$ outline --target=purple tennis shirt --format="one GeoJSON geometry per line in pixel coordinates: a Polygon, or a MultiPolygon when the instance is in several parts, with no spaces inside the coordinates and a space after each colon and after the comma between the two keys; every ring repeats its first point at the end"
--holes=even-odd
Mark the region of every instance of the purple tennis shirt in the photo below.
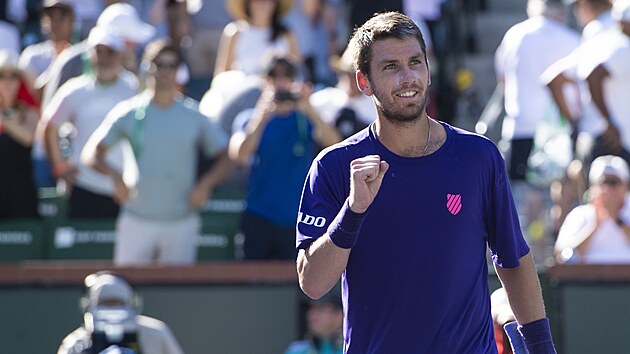
{"type": "Polygon", "coordinates": [[[356,244],[351,251],[347,267],[342,277],[345,353],[496,353],[491,316],[488,284],[487,251],[488,246],[493,260],[500,266],[508,268],[519,266],[519,259],[530,250],[522,235],[503,160],[495,145],[486,138],[442,123],[447,133],[447,140],[437,151],[425,157],[409,158],[398,156],[383,146],[373,132],[373,125],[342,142],[324,150],[313,163],[304,186],[298,218],[297,248],[306,248],[317,238],[324,234],[349,194],[350,162],[356,158],[377,154],[390,165],[378,194],[368,210],[356,244]]]}

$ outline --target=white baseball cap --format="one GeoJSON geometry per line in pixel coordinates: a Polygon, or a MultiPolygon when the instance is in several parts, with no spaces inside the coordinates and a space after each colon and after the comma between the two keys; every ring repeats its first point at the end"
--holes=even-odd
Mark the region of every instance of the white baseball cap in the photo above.
{"type": "Polygon", "coordinates": [[[133,291],[130,285],[124,279],[112,274],[102,274],[93,279],[93,284],[88,284],[89,288],[89,300],[92,305],[95,306],[102,302],[114,300],[122,302],[126,304],[130,304],[133,296],[133,291]]]}
{"type": "Polygon", "coordinates": [[[613,176],[619,178],[622,182],[627,183],[630,179],[630,173],[628,165],[621,157],[610,155],[598,157],[592,162],[589,173],[589,182],[592,184],[596,184],[605,176],[613,176]]]}
{"type": "Polygon", "coordinates": [[[156,33],[155,27],[141,20],[135,7],[126,3],[114,3],[106,8],[99,17],[97,21],[97,26],[102,26],[110,28],[124,38],[124,39],[138,43],[143,43],[151,39],[156,33]]]}
{"type": "Polygon", "coordinates": [[[95,26],[89,33],[87,41],[90,48],[92,48],[98,45],[104,45],[114,50],[119,52],[124,49],[124,42],[121,36],[113,32],[110,28],[106,28],[101,26],[95,26]]]}

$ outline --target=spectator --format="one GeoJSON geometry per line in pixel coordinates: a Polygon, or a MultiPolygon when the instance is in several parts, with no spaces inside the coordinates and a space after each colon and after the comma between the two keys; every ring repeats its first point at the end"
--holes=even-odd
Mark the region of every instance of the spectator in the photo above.
{"type": "MultiPolygon", "coordinates": [[[[123,3],[115,3],[104,10],[99,17],[98,26],[111,29],[124,39],[125,47],[122,62],[132,72],[138,71],[135,65],[135,53],[139,45],[152,37],[155,29],[138,18],[137,12],[133,6],[123,3]]],[[[43,87],[42,100],[42,107],[45,109],[56,92],[65,82],[74,77],[93,72],[88,59],[90,49],[86,39],[63,50],[49,66],[45,73],[39,76],[37,85],[43,87]]],[[[43,140],[43,127],[40,126],[33,145],[33,159],[39,176],[51,175],[52,171],[48,163],[43,140]]],[[[50,178],[42,180],[42,186],[51,186],[50,178]]]]}
{"type": "Polygon", "coordinates": [[[299,48],[307,71],[307,77],[316,87],[323,86],[335,81],[329,66],[329,56],[337,54],[336,45],[332,45],[336,40],[336,18],[331,17],[336,16],[341,0],[295,0],[294,5],[284,18],[284,21],[295,35],[299,44],[299,48]]]}
{"type": "MultiPolygon", "coordinates": [[[[148,17],[150,24],[155,26],[153,33],[158,38],[167,38],[180,48],[180,52],[187,45],[189,45],[190,37],[190,20],[186,9],[187,5],[185,0],[143,0],[139,3],[135,2],[135,8],[140,10],[143,17],[148,17]]],[[[178,91],[188,95],[187,85],[190,78],[190,71],[184,60],[178,69],[177,74],[178,91]]],[[[136,64],[135,55],[132,55],[128,63],[133,69],[132,71],[136,72],[141,76],[145,74],[146,68],[139,67],[136,64]]],[[[143,77],[140,82],[144,82],[143,77]]]]}
{"type": "Polygon", "coordinates": [[[291,343],[283,354],[343,354],[343,310],[339,291],[331,291],[320,299],[308,301],[308,307],[306,311],[306,334],[305,339],[291,343]]]}
{"type": "Polygon", "coordinates": [[[37,204],[38,202],[36,189],[33,181],[30,154],[36,126],[39,118],[38,108],[34,99],[27,90],[25,84],[26,80],[25,73],[18,68],[18,54],[8,49],[0,49],[0,197],[0,219],[15,218],[33,218],[38,216],[37,204]]]}
{"type": "Polygon", "coordinates": [[[180,94],[177,89],[176,72],[182,60],[178,47],[167,40],[157,40],[150,43],[145,50],[142,65],[147,67],[147,90],[141,94],[121,103],[112,110],[104,122],[94,134],[85,149],[83,158],[96,170],[109,176],[115,183],[115,198],[124,205],[117,221],[114,261],[117,265],[147,264],[155,261],[162,264],[190,264],[196,262],[196,244],[200,229],[200,217],[196,212],[206,201],[215,187],[225,179],[230,171],[230,164],[226,154],[227,137],[225,133],[199,112],[195,101],[180,94]],[[122,141],[130,143],[132,151],[127,150],[125,157],[136,161],[136,165],[126,164],[122,171],[106,161],[106,153],[122,141]],[[217,159],[210,169],[195,181],[198,152],[197,147],[202,147],[205,155],[217,159]],[[122,175],[136,168],[139,176],[136,186],[128,184],[123,180],[122,175]]]}
{"type": "Polygon", "coordinates": [[[66,336],[58,349],[57,354],[102,353],[106,352],[126,353],[130,350],[134,353],[169,354],[182,354],[183,350],[167,324],[160,320],[139,314],[142,310],[140,297],[132,288],[128,282],[118,275],[108,271],[100,271],[86,277],[84,283],[86,290],[85,297],[80,300],[84,314],[84,324],[66,336]]]}
{"type": "Polygon", "coordinates": [[[345,50],[341,57],[337,56],[333,56],[331,65],[335,70],[337,74],[337,83],[336,87],[328,87],[316,92],[311,95],[310,100],[311,105],[315,108],[325,122],[335,126],[343,139],[347,138],[366,127],[373,122],[376,115],[376,110],[371,97],[364,95],[359,89],[356,84],[355,77],[355,72],[351,60],[351,50],[345,50]]]}
{"type": "MultiPolygon", "coordinates": [[[[125,47],[122,63],[125,68],[132,72],[137,72],[138,68],[135,57],[138,46],[152,38],[155,32],[154,27],[140,20],[137,10],[132,5],[125,3],[115,3],[104,9],[98,18],[97,26],[109,28],[124,39],[125,47]]],[[[43,108],[47,105],[58,88],[69,79],[91,71],[89,63],[84,60],[88,49],[87,41],[81,41],[62,52],[52,64],[48,74],[41,84],[45,86],[42,102],[43,108]]]]}
{"type": "Polygon", "coordinates": [[[630,115],[630,102],[624,93],[630,91],[630,0],[620,0],[614,3],[613,15],[619,26],[602,36],[594,45],[591,55],[592,59],[582,67],[580,74],[586,77],[591,98],[596,107],[607,123],[607,127],[602,136],[604,144],[616,155],[620,156],[630,163],[630,115]]]}
{"type": "MultiPolygon", "coordinates": [[[[33,85],[37,90],[37,95],[40,100],[43,88],[42,84],[48,75],[46,71],[54,59],[64,50],[71,45],[72,30],[74,17],[73,2],[69,0],[45,0],[42,4],[42,9],[40,23],[41,32],[48,38],[40,43],[33,44],[27,47],[22,51],[19,62],[21,67],[25,68],[30,74],[33,85]]],[[[38,188],[55,186],[55,179],[52,175],[50,166],[43,151],[41,140],[43,126],[40,125],[36,133],[32,151],[34,176],[36,187],[38,188]]]]}
{"type": "Polygon", "coordinates": [[[594,158],[614,153],[605,141],[604,134],[607,128],[607,123],[595,106],[590,94],[587,82],[582,74],[585,70],[596,57],[592,54],[599,50],[599,38],[613,28],[615,23],[610,16],[611,4],[609,0],[580,0],[575,2],[574,13],[579,23],[583,28],[579,46],[572,53],[556,62],[546,69],[541,78],[541,82],[546,84],[558,109],[563,116],[573,123],[574,135],[577,135],[575,143],[575,159],[569,166],[566,178],[553,182],[551,186],[551,197],[553,205],[551,212],[553,231],[557,232],[567,214],[578,202],[587,184],[587,175],[590,164],[594,158]]]}
{"type": "MultiPolygon", "coordinates": [[[[27,47],[22,51],[20,58],[20,66],[29,71],[33,76],[34,83],[38,77],[44,73],[54,59],[65,49],[71,45],[73,23],[74,17],[74,13],[72,1],[68,0],[45,0],[42,4],[41,20],[40,21],[41,32],[47,39],[39,43],[34,44],[27,47]]],[[[36,82],[35,87],[42,88],[36,82]]]]}
{"type": "Polygon", "coordinates": [[[596,158],[591,165],[589,175],[590,186],[588,203],[576,207],[569,213],[561,226],[555,246],[556,257],[559,262],[574,263],[630,263],[630,203],[628,197],[628,185],[630,174],[627,163],[618,156],[607,155],[596,158]]]}
{"type": "MultiPolygon", "coordinates": [[[[544,220],[546,214],[544,202],[550,183],[564,172],[564,165],[557,169],[555,174],[546,165],[541,167],[532,164],[531,153],[534,147],[535,135],[541,134],[540,129],[548,129],[563,124],[550,94],[539,78],[549,66],[572,52],[579,45],[579,35],[563,23],[567,10],[561,0],[528,0],[527,5],[528,19],[513,26],[507,31],[495,53],[495,66],[498,86],[504,90],[504,105],[506,114],[502,128],[500,146],[504,147],[509,177],[517,208],[523,216],[521,224],[532,249],[536,261],[541,261],[546,255],[545,249],[547,244],[544,220]],[[537,224],[543,227],[529,227],[537,224]]],[[[562,155],[570,162],[571,144],[565,145],[569,148],[562,155]]]]}
{"type": "Polygon", "coordinates": [[[282,24],[281,19],[291,8],[292,4],[291,0],[226,0],[227,10],[235,20],[226,26],[222,35],[216,61],[214,77],[221,73],[232,70],[238,70],[248,74],[261,74],[264,66],[264,60],[275,54],[289,55],[294,62],[301,62],[300,51],[296,37],[289,29],[282,24]]]}
{"type": "MultiPolygon", "coordinates": [[[[73,218],[115,218],[120,210],[117,202],[113,199],[115,188],[113,181],[105,176],[96,172],[80,161],[81,152],[90,136],[102,122],[111,109],[120,102],[135,95],[138,89],[138,83],[135,75],[122,71],[121,63],[124,46],[122,38],[104,28],[97,26],[90,33],[87,40],[90,48],[89,59],[93,74],[85,74],[67,81],[54,96],[48,107],[44,110],[43,119],[46,153],[49,159],[53,174],[57,178],[64,181],[69,189],[68,217],[73,218]],[[64,156],[59,140],[61,126],[70,122],[74,127],[75,134],[70,140],[71,156],[64,156]]],[[[109,162],[119,168],[123,165],[122,151],[119,147],[108,155],[109,162]]]]}
{"type": "Polygon", "coordinates": [[[263,91],[254,109],[245,111],[238,116],[234,123],[234,132],[229,145],[230,157],[242,165],[246,165],[251,167],[247,191],[247,207],[241,219],[241,229],[245,237],[244,250],[244,259],[295,259],[296,254],[294,245],[295,219],[304,178],[316,151],[315,143],[324,147],[339,141],[339,135],[333,127],[323,122],[309,103],[310,87],[296,81],[298,67],[287,57],[273,57],[267,66],[263,91]]]}
{"type": "Polygon", "coordinates": [[[528,165],[528,161],[533,145],[535,129],[544,119],[553,106],[552,98],[539,80],[542,73],[553,63],[571,53],[579,43],[579,36],[562,23],[565,15],[565,8],[561,0],[528,0],[528,19],[511,27],[506,33],[495,55],[495,66],[499,85],[504,89],[506,117],[503,124],[502,139],[509,144],[508,169],[510,181],[525,181],[528,165]]]}
{"type": "Polygon", "coordinates": [[[187,0],[188,10],[191,16],[192,26],[192,37],[191,46],[187,49],[186,56],[191,68],[191,76],[197,78],[201,77],[205,78],[209,81],[213,75],[221,35],[226,25],[228,25],[230,16],[227,12],[225,6],[225,0],[187,0]]]}

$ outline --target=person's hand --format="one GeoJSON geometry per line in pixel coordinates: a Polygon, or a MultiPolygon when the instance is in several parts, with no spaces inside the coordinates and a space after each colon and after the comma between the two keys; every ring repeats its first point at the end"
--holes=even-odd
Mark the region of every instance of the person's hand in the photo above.
{"type": "Polygon", "coordinates": [[[256,104],[254,110],[260,113],[256,116],[260,117],[261,123],[266,123],[276,112],[278,108],[276,103],[274,99],[275,93],[274,89],[266,88],[262,92],[256,104]]]}
{"type": "Polygon", "coordinates": [[[370,155],[362,158],[356,159],[351,162],[350,179],[350,186],[349,205],[351,210],[356,213],[362,213],[366,211],[372,203],[380,188],[384,176],[390,165],[386,161],[382,161],[379,155],[370,155]]]}
{"type": "Polygon", "coordinates": [[[198,183],[191,192],[189,196],[189,205],[193,210],[197,210],[201,209],[210,198],[212,191],[208,188],[199,183],[198,183]]]}
{"type": "Polygon", "coordinates": [[[113,198],[117,203],[121,204],[129,200],[131,194],[129,189],[123,180],[122,176],[120,174],[116,174],[111,177],[114,183],[114,193],[113,198]]]}
{"type": "Polygon", "coordinates": [[[614,153],[620,152],[622,149],[622,145],[620,132],[618,128],[613,124],[609,123],[606,129],[602,134],[603,142],[604,146],[614,153]]]}
{"type": "Polygon", "coordinates": [[[300,94],[299,98],[296,104],[298,110],[308,115],[312,108],[309,99],[312,93],[313,89],[313,85],[309,83],[305,83],[301,85],[300,94]]]}
{"type": "Polygon", "coordinates": [[[64,162],[55,163],[52,172],[55,178],[64,180],[68,185],[72,185],[78,173],[78,170],[76,166],[66,161],[62,161],[64,162]]]}

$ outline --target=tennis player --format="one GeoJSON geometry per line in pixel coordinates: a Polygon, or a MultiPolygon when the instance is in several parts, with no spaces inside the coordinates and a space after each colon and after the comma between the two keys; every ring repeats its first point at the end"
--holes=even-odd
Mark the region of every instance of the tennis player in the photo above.
{"type": "Polygon", "coordinates": [[[313,163],[304,187],[298,219],[297,236],[299,282],[303,291],[312,298],[322,297],[341,277],[344,312],[344,353],[496,353],[490,307],[486,256],[488,247],[527,346],[530,353],[555,353],[538,279],[529,249],[521,233],[503,159],[493,143],[483,137],[453,127],[428,116],[425,109],[430,78],[423,37],[419,29],[408,17],[396,12],[377,14],[355,31],[349,45],[353,51],[357,85],[363,93],[373,98],[378,114],[375,123],[352,137],[323,151],[313,163]]]}

